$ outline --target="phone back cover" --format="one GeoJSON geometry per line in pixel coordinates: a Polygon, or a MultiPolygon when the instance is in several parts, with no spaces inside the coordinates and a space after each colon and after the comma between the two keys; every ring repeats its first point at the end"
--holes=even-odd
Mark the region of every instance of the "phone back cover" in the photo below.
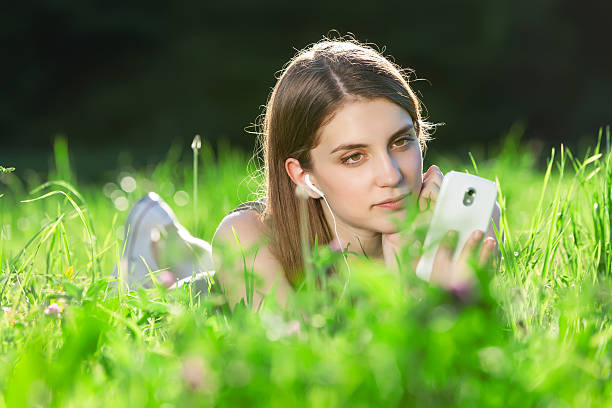
{"type": "Polygon", "coordinates": [[[455,230],[458,234],[458,241],[453,260],[456,261],[470,234],[477,229],[486,233],[488,229],[497,196],[497,184],[491,181],[477,176],[451,171],[444,178],[424,244],[424,253],[417,266],[417,275],[425,280],[429,280],[433,265],[433,260],[440,242],[448,231],[455,230]],[[468,206],[463,204],[465,194],[469,187],[476,189],[476,193],[472,204],[468,206]]]}

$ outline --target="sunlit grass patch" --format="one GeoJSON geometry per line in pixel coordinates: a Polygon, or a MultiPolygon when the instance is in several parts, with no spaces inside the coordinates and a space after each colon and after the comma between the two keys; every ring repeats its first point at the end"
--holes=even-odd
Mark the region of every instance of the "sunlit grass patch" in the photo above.
{"type": "MultiPolygon", "coordinates": [[[[563,147],[554,149],[543,172],[536,171],[527,151],[508,143],[494,162],[448,159],[440,163],[443,170],[465,170],[499,181],[504,238],[499,271],[477,269],[477,295],[467,302],[415,278],[411,267],[414,248],[404,250],[399,274],[374,261],[352,260],[349,285],[341,256],[327,248],[319,248],[309,257],[313,284],[303,285],[282,309],[270,295],[256,313],[240,305],[230,314],[217,293],[194,296],[188,285],[171,291],[160,286],[147,290],[121,292],[108,285],[123,244],[123,226],[129,207],[148,191],[156,191],[172,206],[181,222],[191,230],[197,225],[202,238],[210,241],[220,219],[238,203],[249,200],[257,186],[247,177],[245,156],[225,148],[216,157],[203,139],[197,166],[181,157],[179,148],[171,149],[165,162],[146,170],[121,169],[103,185],[79,185],[76,176],[32,186],[19,177],[19,170],[1,175],[2,196],[0,206],[0,406],[259,406],[560,406],[610,406],[611,395],[610,311],[612,307],[612,216],[612,157],[602,141],[580,160],[563,147]],[[327,274],[328,267],[335,266],[336,274],[327,274]]],[[[61,172],[71,172],[69,164],[64,163],[61,172]]],[[[67,157],[60,148],[56,161],[67,157]]]]}

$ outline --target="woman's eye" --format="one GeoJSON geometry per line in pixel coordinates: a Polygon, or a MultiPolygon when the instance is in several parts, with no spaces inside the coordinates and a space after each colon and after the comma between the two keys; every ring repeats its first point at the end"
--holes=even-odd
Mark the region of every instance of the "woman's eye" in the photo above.
{"type": "Polygon", "coordinates": [[[361,153],[355,153],[342,159],[342,162],[348,164],[353,164],[357,163],[362,160],[363,154],[361,153]]]}
{"type": "Polygon", "coordinates": [[[393,146],[396,147],[403,147],[407,145],[413,138],[410,136],[406,136],[401,138],[400,138],[393,142],[393,146]]]}

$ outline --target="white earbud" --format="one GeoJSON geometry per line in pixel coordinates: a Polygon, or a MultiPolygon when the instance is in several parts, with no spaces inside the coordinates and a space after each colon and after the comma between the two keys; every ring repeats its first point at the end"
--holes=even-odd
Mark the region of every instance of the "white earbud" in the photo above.
{"type": "Polygon", "coordinates": [[[313,191],[318,194],[322,197],[325,197],[325,194],[320,190],[316,187],[314,186],[310,180],[310,176],[308,173],[305,177],[305,182],[308,187],[313,191]]]}

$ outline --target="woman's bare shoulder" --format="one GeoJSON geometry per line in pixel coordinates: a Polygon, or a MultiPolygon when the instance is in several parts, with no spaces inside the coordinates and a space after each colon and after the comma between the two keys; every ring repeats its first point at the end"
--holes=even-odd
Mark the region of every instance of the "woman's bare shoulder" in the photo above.
{"type": "Polygon", "coordinates": [[[247,299],[246,285],[244,279],[246,267],[257,276],[252,301],[257,306],[270,292],[275,286],[276,298],[285,305],[287,295],[291,289],[282,271],[281,265],[272,253],[269,243],[269,228],[256,210],[246,209],[231,213],[224,218],[219,225],[213,239],[213,254],[217,275],[228,297],[231,307],[242,299],[247,299]]]}
{"type": "Polygon", "coordinates": [[[260,214],[252,208],[233,212],[224,217],[217,228],[213,238],[213,246],[215,242],[236,242],[236,235],[240,242],[241,246],[249,246],[262,241],[269,232],[269,229],[263,221],[260,214]]]}

